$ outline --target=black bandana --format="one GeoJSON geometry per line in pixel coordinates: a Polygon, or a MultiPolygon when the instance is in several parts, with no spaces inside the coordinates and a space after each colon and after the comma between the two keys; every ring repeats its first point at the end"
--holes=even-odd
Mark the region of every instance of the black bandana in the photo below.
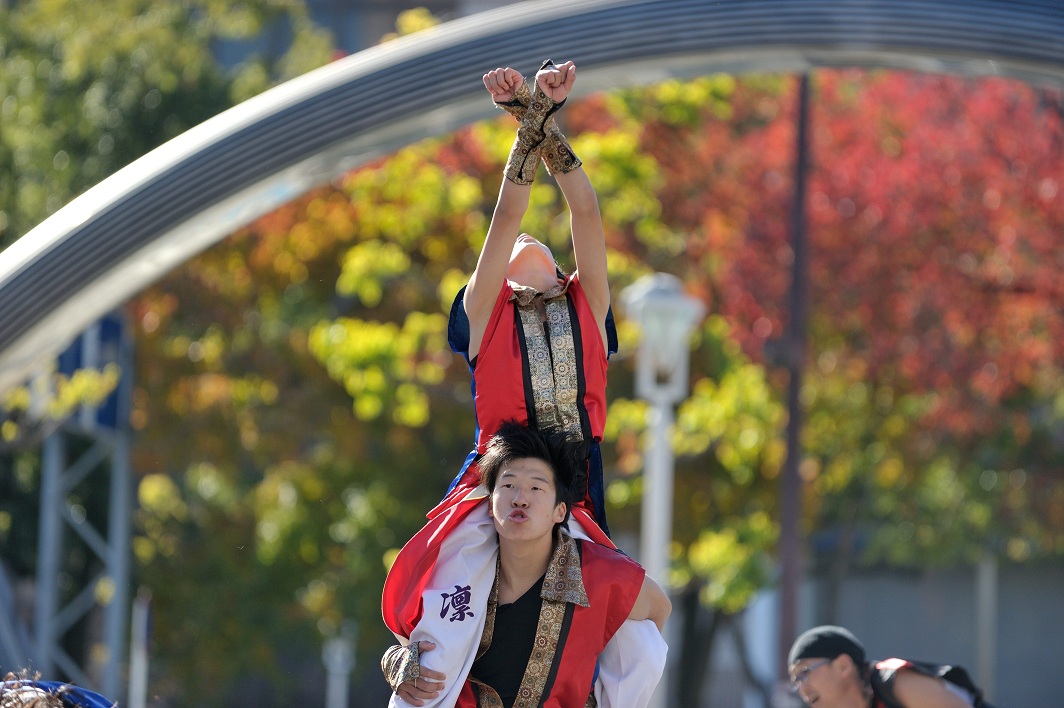
{"type": "Polygon", "coordinates": [[[843,627],[824,625],[808,630],[798,637],[791,647],[788,662],[792,666],[797,662],[805,659],[822,658],[833,659],[842,654],[848,654],[858,666],[865,664],[865,651],[863,646],[855,636],[843,627]]]}

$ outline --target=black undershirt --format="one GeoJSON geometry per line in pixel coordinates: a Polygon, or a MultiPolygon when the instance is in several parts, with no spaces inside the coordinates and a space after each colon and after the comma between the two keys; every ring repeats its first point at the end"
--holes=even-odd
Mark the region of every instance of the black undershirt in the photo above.
{"type": "Polygon", "coordinates": [[[491,645],[482,657],[475,661],[471,669],[471,676],[494,689],[506,708],[512,708],[522,681],[534,644],[542,602],[541,594],[544,576],[519,598],[514,603],[497,606],[491,645]]]}

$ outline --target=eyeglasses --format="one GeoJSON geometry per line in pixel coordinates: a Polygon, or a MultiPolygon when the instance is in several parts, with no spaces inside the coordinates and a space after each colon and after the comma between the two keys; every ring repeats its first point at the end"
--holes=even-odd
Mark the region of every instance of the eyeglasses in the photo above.
{"type": "Polygon", "coordinates": [[[826,658],[807,665],[798,670],[791,678],[790,684],[793,691],[797,692],[803,683],[807,680],[811,673],[820,667],[834,661],[830,658],[826,658]]]}

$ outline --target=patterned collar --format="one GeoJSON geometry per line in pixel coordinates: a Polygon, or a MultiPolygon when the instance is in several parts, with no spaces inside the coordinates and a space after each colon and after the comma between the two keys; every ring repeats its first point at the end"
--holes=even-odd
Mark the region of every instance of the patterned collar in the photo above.
{"type": "MultiPolygon", "coordinates": [[[[543,705],[540,700],[548,692],[547,679],[551,675],[556,652],[560,652],[564,641],[562,631],[568,611],[567,602],[587,608],[589,603],[582,580],[579,543],[568,535],[560,535],[548,564],[541,591],[541,603],[533,647],[521,681],[514,707],[521,708],[543,705]]],[[[498,567],[488,603],[484,629],[476,658],[481,658],[490,648],[494,635],[496,614],[498,607],[498,589],[499,575],[498,567]]],[[[476,704],[485,708],[503,708],[503,703],[494,689],[471,676],[477,700],[476,704]]],[[[595,705],[592,697],[587,704],[595,705]]]]}
{"type": "Polygon", "coordinates": [[[570,283],[570,279],[566,278],[544,292],[541,292],[531,287],[516,284],[512,284],[513,293],[509,296],[511,301],[516,301],[519,306],[526,307],[532,304],[537,297],[541,297],[545,302],[560,297],[566,293],[570,283]]]}
{"type": "Polygon", "coordinates": [[[590,607],[582,579],[581,555],[578,542],[570,536],[562,533],[548,565],[541,592],[541,597],[546,600],[571,603],[584,607],[590,607]]]}

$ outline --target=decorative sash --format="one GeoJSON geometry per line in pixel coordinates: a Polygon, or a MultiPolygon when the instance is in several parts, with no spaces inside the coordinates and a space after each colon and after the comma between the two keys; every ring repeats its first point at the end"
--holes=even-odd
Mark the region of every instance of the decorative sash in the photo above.
{"type": "Polygon", "coordinates": [[[579,371],[566,283],[555,287],[542,294],[527,288],[515,289],[512,297],[517,307],[524,336],[536,418],[535,427],[541,430],[551,428],[560,429],[572,440],[582,439],[582,431],[578,397],[579,391],[579,371]]]}
{"type": "MultiPolygon", "coordinates": [[[[541,704],[561,642],[569,605],[590,606],[583,583],[578,545],[570,536],[562,536],[551,558],[541,593],[542,601],[534,644],[513,708],[538,708],[541,704]]],[[[487,651],[493,638],[498,599],[498,569],[488,602],[487,619],[477,657],[487,651]]],[[[495,690],[470,676],[477,698],[477,708],[503,708],[503,704],[495,690]]],[[[590,694],[587,706],[594,708],[596,699],[590,694]]]]}

